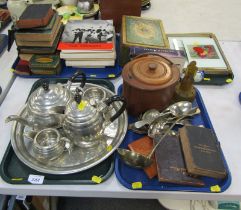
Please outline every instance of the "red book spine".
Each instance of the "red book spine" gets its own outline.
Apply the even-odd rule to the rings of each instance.
[[[59,50],[112,50],[113,48],[113,43],[73,43],[59,42],[58,49]]]

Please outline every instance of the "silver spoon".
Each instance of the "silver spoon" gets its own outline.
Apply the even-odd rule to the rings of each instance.
[[[148,110],[143,114],[142,119],[141,121],[138,121],[134,123],[135,128],[139,129],[140,128],[147,124],[149,124],[154,120],[160,115],[160,112],[158,110],[154,109],[149,109],[151,110]]]
[[[154,138],[159,135],[163,135],[163,134],[169,127],[168,123],[169,124],[170,124],[174,123],[177,118],[169,118],[165,119],[161,117],[160,117],[150,124],[148,131],[148,136],[152,138]],[[189,111],[189,115],[192,114],[196,114],[200,113],[200,109],[196,107],[194,107]],[[176,125],[181,125],[188,124],[185,120],[181,120],[177,122],[176,121]]]
[[[160,114],[159,116],[165,116],[171,114],[176,117],[177,117],[181,116],[186,113],[190,113],[189,112],[192,108],[192,103],[188,101],[179,101],[181,102],[177,102],[171,105],[161,113]]]
[[[146,156],[140,154],[136,152],[125,149],[119,148],[117,150],[118,154],[119,152],[120,158],[128,165],[137,168],[144,168],[152,164],[152,160],[151,158],[153,154],[158,146],[162,141],[169,133],[171,130],[176,124],[176,123],[185,118],[191,116],[201,113],[200,112],[199,108],[196,112],[190,114],[188,113],[180,117],[168,128],[164,134],[164,135],[156,137],[156,139],[158,142],[154,147],[150,153]]]
[[[181,116],[185,113],[187,113],[191,108],[192,110],[192,103],[188,101],[181,101],[171,105],[166,109],[162,112],[160,113],[158,110],[154,109],[149,110],[144,113],[141,121],[138,121],[134,124],[136,128],[140,128],[147,124],[149,124],[153,122],[157,117],[160,117],[172,114],[173,116],[177,117]]]

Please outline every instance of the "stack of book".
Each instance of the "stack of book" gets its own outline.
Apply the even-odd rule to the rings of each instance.
[[[62,38],[57,49],[61,51],[60,58],[64,59],[67,66],[77,67],[94,68],[102,68],[108,66],[114,66],[116,57],[115,40],[113,21],[107,20],[87,20],[79,21],[70,21],[66,24],[65,29],[63,33]]]
[[[30,62],[33,55],[42,55],[44,59],[39,59],[45,62],[52,59],[46,59],[51,55],[56,54],[56,49],[62,33],[63,29],[60,16],[57,15],[52,8],[52,4],[32,4],[27,7],[16,23],[15,41],[16,43],[20,59],[25,61]],[[60,70],[56,71],[55,70],[51,73],[55,74]],[[32,65],[29,62],[30,71]],[[51,74],[50,73],[48,69],[47,74]],[[34,74],[34,71],[29,72]],[[44,74],[44,71],[40,71]],[[21,73],[22,72],[16,72]]]

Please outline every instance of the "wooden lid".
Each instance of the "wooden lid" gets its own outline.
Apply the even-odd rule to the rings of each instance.
[[[167,86],[171,84],[175,81],[176,82],[179,78],[179,72],[176,67],[176,66],[171,63],[171,61],[170,61],[165,58],[158,55],[143,55],[141,56],[136,58],[130,62],[124,67],[122,75],[124,80],[128,80],[131,79],[132,81],[132,85],[136,86],[140,85],[144,85],[145,87],[150,86],[155,86],[160,88],[162,86]]]

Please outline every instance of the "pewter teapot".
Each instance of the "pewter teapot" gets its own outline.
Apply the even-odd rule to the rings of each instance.
[[[75,145],[85,148],[90,147],[96,146],[100,141],[103,136],[105,128],[110,125],[110,123],[114,121],[125,111],[126,103],[123,97],[115,95],[103,101],[99,101],[99,104],[92,105],[86,100],[82,100],[81,96],[79,92],[80,92],[77,87],[75,96],[73,100],[70,100],[66,107],[65,113],[65,117],[63,121],[63,129],[65,134],[67,138],[72,140]],[[121,107],[114,112],[116,113],[111,112],[112,104],[117,101],[122,103]]]
[[[35,130],[38,130],[46,128],[51,128],[49,127],[56,128],[61,127],[62,115],[58,114],[64,111],[66,105],[69,101],[73,100],[73,94],[70,89],[71,84],[77,77],[82,76],[82,79],[80,87],[83,88],[85,84],[86,78],[84,73],[79,71],[74,74],[68,81],[66,85],[58,84],[50,86],[48,81],[44,80],[41,87],[38,88],[30,95],[26,105],[27,112],[27,116],[26,118],[16,115],[12,115],[7,118],[6,122],[12,121],[16,121],[30,127]]]

